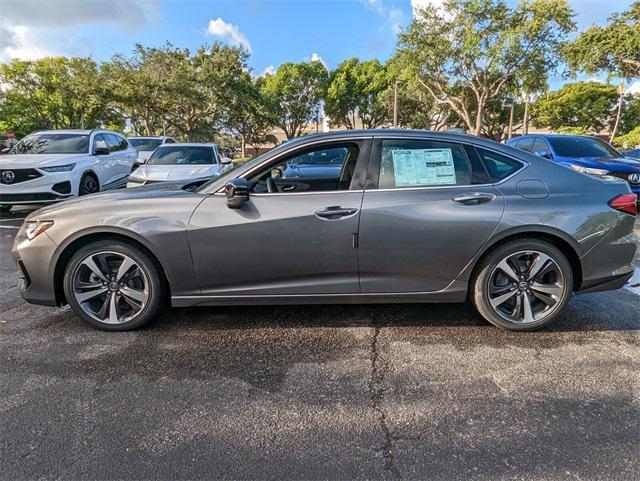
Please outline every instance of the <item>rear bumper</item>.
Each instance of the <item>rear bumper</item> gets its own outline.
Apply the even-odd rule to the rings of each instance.
[[[587,282],[584,282],[578,293],[589,293],[620,289],[630,280],[634,273],[633,270],[627,273],[600,279],[593,279]]]

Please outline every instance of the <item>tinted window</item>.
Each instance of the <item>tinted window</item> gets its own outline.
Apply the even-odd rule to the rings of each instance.
[[[106,139],[108,144],[111,151],[114,152],[126,149],[126,140],[123,147],[122,141],[125,140],[114,134],[103,134]]]
[[[489,151],[482,149],[477,149],[478,152],[490,176],[492,182],[497,182],[505,178],[519,170],[524,165],[517,161],[508,157]]]
[[[129,141],[134,148],[138,151],[152,151],[162,144],[162,139],[155,139],[139,138],[137,139],[129,139]],[[172,143],[168,139],[166,143]]]
[[[378,188],[402,188],[436,186],[469,185],[473,183],[471,165],[462,145],[431,141],[401,140],[383,140],[381,148],[381,159]]]
[[[89,135],[85,134],[59,133],[47,133],[40,134],[36,133],[27,136],[14,146],[10,153],[13,154],[65,154],[88,153],[89,149]]]
[[[94,151],[97,149],[105,149],[110,150],[110,147],[105,138],[102,134],[99,134],[94,137]]]
[[[577,158],[582,157],[600,157],[617,158],[621,156],[615,149],[605,142],[595,138],[581,137],[559,137],[550,137],[548,139],[557,155],[565,157]]]
[[[167,138],[165,141],[165,143],[169,144],[173,143],[177,143],[176,142],[175,140],[171,138]]]
[[[213,149],[209,147],[199,146],[160,146],[151,156],[148,163],[155,165],[164,165],[213,164]]]
[[[260,193],[288,193],[318,191],[349,190],[359,152],[357,145],[353,144],[347,144],[338,146],[316,148],[292,155],[251,179],[254,183],[253,192]]]
[[[547,144],[544,139],[540,138],[536,138],[533,143],[531,152],[534,153],[543,153],[549,156],[550,156],[550,152]]]
[[[535,138],[529,137],[520,140],[517,145],[517,149],[518,148],[525,151],[532,152],[533,143]]]

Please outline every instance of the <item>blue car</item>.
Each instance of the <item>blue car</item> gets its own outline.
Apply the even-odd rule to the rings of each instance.
[[[579,172],[602,177],[611,176],[619,178],[628,182],[632,191],[640,196],[640,160],[625,156],[607,143],[597,138],[573,135],[560,135],[534,134],[514,138],[506,144],[568,166]]]

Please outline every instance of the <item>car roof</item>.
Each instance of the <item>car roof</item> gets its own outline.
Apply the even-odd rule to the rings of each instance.
[[[37,133],[38,134],[43,134],[66,133],[72,133],[89,135],[93,133],[110,133],[119,135],[124,137],[124,134],[109,130],[105,129],[52,129],[50,130],[41,130],[32,132],[33,134]]]
[[[158,147],[158,148],[165,147],[173,147],[177,146],[192,147],[208,147],[212,148],[217,147],[217,144],[209,143],[171,143],[169,144],[164,144]]]
[[[128,139],[164,139],[171,138],[173,137],[167,136],[128,136]]]

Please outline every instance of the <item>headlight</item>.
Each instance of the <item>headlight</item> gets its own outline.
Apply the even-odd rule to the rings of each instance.
[[[52,221],[27,221],[26,223],[25,234],[28,240],[32,240],[36,237],[44,232],[51,227],[55,223]]]
[[[40,169],[47,172],[67,172],[73,170],[76,164],[72,163],[73,164],[62,165],[60,166],[42,167]]]
[[[576,164],[570,164],[571,168],[576,171],[585,174],[601,177],[607,176],[609,172],[607,170],[601,169],[584,167]]]

